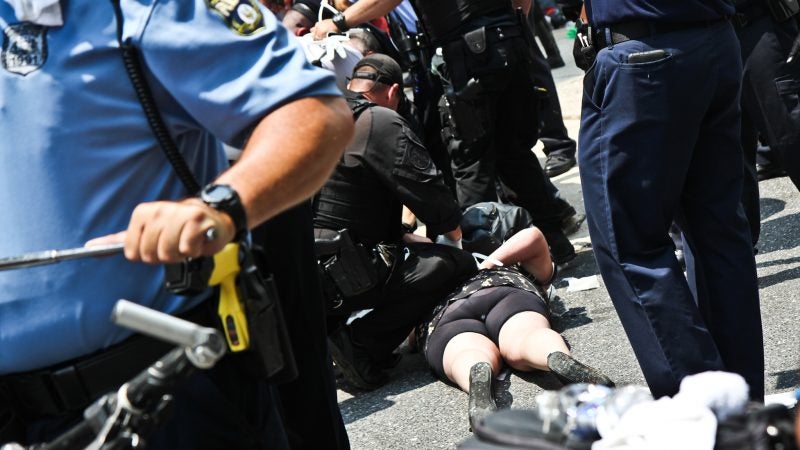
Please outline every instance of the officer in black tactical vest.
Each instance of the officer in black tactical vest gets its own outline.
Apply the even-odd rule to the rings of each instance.
[[[562,230],[562,222],[571,220],[575,213],[575,209],[558,196],[558,191],[547,178],[531,149],[536,142],[538,117],[539,102],[543,89],[537,89],[532,72],[531,46],[534,42],[524,16],[530,6],[530,1],[516,0],[512,2],[504,0],[412,0],[431,48],[441,49],[444,64],[435,65],[444,86],[445,95],[441,104],[445,127],[443,133],[448,146],[459,205],[464,208],[480,202],[500,199],[522,206],[531,213],[535,225],[544,232],[556,263],[563,263],[575,257],[574,249]],[[332,19],[318,22],[312,31],[316,37],[323,37],[327,32],[346,31],[348,27],[386,14],[399,4],[400,0],[361,0]],[[514,6],[522,6],[516,13]]]
[[[471,254],[454,247],[460,243],[460,209],[426,150],[403,117],[396,112],[404,100],[402,70],[392,58],[381,54],[374,54],[362,59],[355,67],[348,89],[354,91],[348,100],[356,120],[356,134],[333,173],[314,201],[316,248],[324,290],[329,303],[331,351],[335,361],[349,382],[359,388],[367,390],[376,388],[388,380],[382,369],[396,363],[397,357],[392,352],[406,337],[415,326],[424,321],[439,301],[457,285],[478,271]],[[452,246],[434,244],[425,238],[411,234],[400,220],[404,204],[426,225],[429,235],[443,235]],[[368,309],[365,315],[351,313]]]

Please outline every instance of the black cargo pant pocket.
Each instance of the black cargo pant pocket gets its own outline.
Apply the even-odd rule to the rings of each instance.
[[[775,80],[777,92],[781,98],[792,121],[797,127],[800,127],[800,74],[792,74],[779,77]]]

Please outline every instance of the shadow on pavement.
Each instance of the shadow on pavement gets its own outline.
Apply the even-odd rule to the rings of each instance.
[[[556,390],[560,389],[564,386],[551,372],[536,370],[538,371],[522,372],[515,371],[514,374],[526,382],[534,384],[545,390]]]
[[[373,391],[362,391],[353,387],[341,378],[337,379],[337,388],[354,396],[338,403],[345,423],[349,424],[377,412],[393,406],[395,402],[387,398],[399,395],[439,381],[428,368],[427,363],[421,353],[406,353],[398,366],[390,371],[390,382],[384,386]]]
[[[594,257],[592,248],[590,243],[580,243],[575,245],[576,249],[576,257],[565,266],[559,268],[558,278],[559,280],[556,284],[557,289],[566,285],[562,278],[572,277],[579,278],[599,274]]]
[[[769,275],[760,276],[758,280],[760,290],[783,282],[800,278],[800,266],[791,268]],[[782,265],[800,262],[800,258],[792,258],[787,260],[774,261],[766,263],[757,264],[758,268],[776,265]]]
[[[760,239],[757,246],[760,254],[764,254],[775,251],[784,250],[790,250],[796,248],[800,242],[795,238],[800,235],[800,214],[796,213],[789,215],[780,217],[772,220],[762,221]],[[794,235],[795,239],[791,238]]]
[[[767,375],[776,377],[776,389],[778,390],[794,388],[800,385],[800,368],[795,368],[776,372],[772,372]]]
[[[769,198],[760,198],[760,213],[762,221],[784,210],[786,205],[785,201],[779,199]]]

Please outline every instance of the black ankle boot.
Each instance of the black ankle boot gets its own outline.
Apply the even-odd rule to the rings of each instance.
[[[547,363],[548,367],[557,378],[565,385],[569,384],[584,383],[603,385],[611,387],[615,385],[613,381],[599,371],[599,370],[584,364],[576,360],[569,355],[559,351],[548,354]]]
[[[348,327],[343,326],[331,334],[328,341],[333,360],[340,369],[346,380],[357,388],[368,391],[376,389],[388,381],[388,375],[376,365],[369,356],[366,351],[353,341]]]
[[[491,364],[484,362],[480,362],[473,365],[470,369],[468,415],[471,429],[474,429],[476,424],[484,417],[498,409],[493,396],[492,385],[492,375]]]

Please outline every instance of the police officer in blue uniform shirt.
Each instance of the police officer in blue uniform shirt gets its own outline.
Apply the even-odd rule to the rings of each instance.
[[[323,183],[352,133],[352,119],[330,73],[311,67],[293,39],[256,1],[122,1],[123,37],[139,49],[149,82],[166,123],[196,179],[226,193],[226,202],[216,208],[187,193],[158,146],[124,69],[116,32],[115,10],[109,2],[18,0],[0,3],[3,46],[0,73],[0,213],[0,256],[10,256],[43,249],[76,247],[101,236],[94,243],[125,242],[125,255],[0,273],[0,408],[4,408],[1,439],[36,442],[52,438],[61,428],[54,422],[73,422],[91,399],[117,386],[162,355],[108,320],[115,301],[124,297],[166,313],[188,315],[205,305],[209,294],[186,298],[164,292],[162,264],[217,252],[239,232],[257,225],[308,198]],[[176,391],[173,417],[150,439],[149,448],[282,448],[286,445],[269,384],[245,375],[228,356],[210,371],[197,373]],[[228,170],[221,142],[246,147],[240,161]],[[204,237],[211,227],[218,231],[210,243]]]
[[[709,370],[723,370],[741,374],[749,385],[752,399],[764,398],[763,342],[755,264],[747,223],[740,204],[742,181],[739,96],[742,64],[735,33],[727,18],[735,12],[730,0],[587,0],[585,4],[597,56],[585,77],[579,157],[582,186],[591,238],[598,266],[650,388],[655,396],[674,395],[683,376]],[[676,258],[667,232],[673,220],[679,223],[687,238],[687,281]]]

